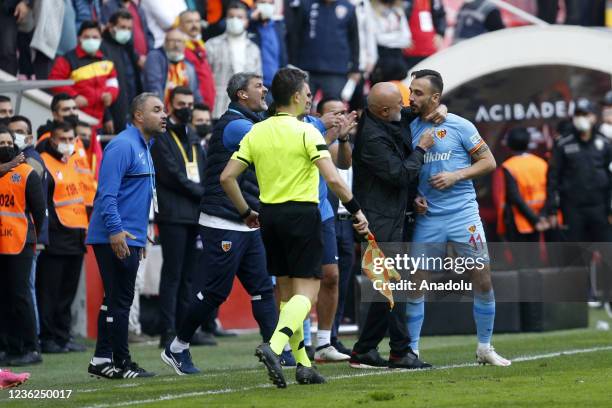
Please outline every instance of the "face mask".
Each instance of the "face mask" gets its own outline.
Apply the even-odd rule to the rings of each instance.
[[[174,110],[174,116],[178,119],[179,123],[183,124],[185,125],[190,123],[192,118],[192,110],[189,108],[180,108],[182,109],[178,109]]]
[[[600,131],[606,138],[611,139],[612,139],[612,124],[608,123],[603,123],[600,127]]]
[[[25,141],[27,136],[19,133],[15,133],[15,139],[14,144],[21,150],[23,150],[27,145]]]
[[[101,43],[101,39],[92,38],[88,38],[81,41],[81,46],[86,53],[90,54],[94,54],[99,50]]]
[[[4,147],[0,147],[0,163],[6,163],[10,161],[16,156],[16,152],[14,148],[15,147],[2,146]]]
[[[79,120],[78,115],[74,114],[70,114],[72,115],[64,116],[63,118],[64,122],[65,122],[73,126],[76,126]]]
[[[120,44],[125,44],[129,42],[132,36],[132,31],[130,30],[116,30],[113,36],[115,40],[116,41]]]
[[[226,30],[228,34],[236,36],[240,35],[244,32],[245,28],[244,23],[242,19],[235,17],[231,17],[233,18],[228,18],[226,21]]]
[[[170,61],[174,63],[177,63],[183,60],[184,58],[184,53],[175,51],[170,51],[166,53],[169,60]]]
[[[262,19],[267,20],[271,19],[274,13],[274,4],[266,3],[258,3],[257,6],[257,10],[259,10],[261,15]]]
[[[573,118],[573,124],[576,129],[580,132],[582,133],[590,131],[592,127],[592,124],[588,117],[584,116],[577,116]]]
[[[65,156],[71,156],[74,152],[75,148],[74,144],[63,143],[59,143],[57,149],[59,153]]]
[[[197,133],[200,138],[203,138],[209,135],[212,131],[212,125],[208,124],[203,124],[199,125],[196,125],[195,128]]]

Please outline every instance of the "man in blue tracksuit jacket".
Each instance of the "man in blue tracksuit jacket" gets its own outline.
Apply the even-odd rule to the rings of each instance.
[[[92,245],[103,282],[105,294],[98,318],[98,338],[94,355],[87,370],[93,376],[112,379],[119,378],[152,377],[154,373],[148,372],[131,360],[128,345],[128,317],[134,294],[135,281],[140,259],[144,256],[144,250],[147,239],[148,217],[152,199],[156,208],[154,165],[150,153],[152,137],[166,131],[166,115],[162,101],[153,93],[144,93],[134,98],[130,111],[133,124],[117,135],[106,147],[100,169],[98,189],[94,202],[86,243]]]

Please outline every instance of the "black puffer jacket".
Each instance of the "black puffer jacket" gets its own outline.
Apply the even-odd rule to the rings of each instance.
[[[417,117],[407,109],[402,112],[402,119],[399,124],[387,122],[377,118],[367,110],[363,114],[359,124],[353,155],[353,167],[354,173],[353,192],[370,223],[370,228],[379,242],[401,242],[403,238],[405,215],[408,210],[412,210],[412,201],[416,195],[419,172],[424,161],[424,151],[418,147],[414,152],[411,147],[411,136],[409,123]]]
[[[230,199],[226,195],[220,184],[220,176],[231,157],[233,152],[227,149],[223,142],[223,136],[226,126],[234,120],[245,119],[254,123],[262,121],[258,115],[236,103],[231,103],[228,109],[216,123],[209,143],[207,167],[204,178],[205,191],[200,208],[203,213],[233,221],[242,222],[241,218]],[[255,211],[259,211],[259,188],[253,168],[249,168],[237,178],[247,204]]]

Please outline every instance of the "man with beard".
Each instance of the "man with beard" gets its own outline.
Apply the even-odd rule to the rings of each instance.
[[[276,310],[271,279],[267,272],[266,256],[259,228],[251,228],[242,223],[242,218],[222,188],[220,182],[220,175],[234,152],[238,149],[244,135],[249,132],[253,124],[261,121],[260,114],[268,109],[265,100],[267,90],[263,84],[261,75],[245,72],[233,75],[228,83],[227,94],[231,101],[228,109],[215,125],[208,149],[208,163],[204,178],[204,195],[201,202],[199,223],[203,247],[203,252],[200,262],[206,269],[206,273],[198,273],[194,282],[194,289],[187,315],[174,340],[161,354],[162,360],[180,375],[197,373],[201,371],[193,365],[189,349],[191,337],[201,324],[209,321],[230,293],[236,275],[251,297],[253,315],[258,323],[264,343],[269,340],[276,324]],[[259,190],[254,171],[250,169],[240,179],[240,184],[251,208],[259,209]]]
[[[158,190],[159,210],[155,212],[155,219],[159,229],[163,261],[161,272],[159,301],[160,305],[161,329],[160,348],[165,348],[174,338],[177,329],[181,324],[187,310],[191,293],[191,281],[197,266],[198,251],[196,247],[198,231],[199,204],[204,192],[203,184],[205,161],[199,142],[190,125],[194,100],[193,92],[187,87],[177,87],[171,91],[169,99],[169,121],[166,133],[158,137],[151,149],[151,155],[154,163]]]
[[[86,243],[92,245],[101,274],[105,294],[98,317],[98,336],[95,352],[87,371],[93,376],[110,379],[123,378],[150,377],[156,375],[142,368],[130,358],[128,343],[128,325],[129,311],[133,300],[136,276],[140,260],[145,256],[144,251],[147,238],[148,217],[152,199],[157,212],[158,208],[155,185],[155,175],[150,149],[153,138],[166,130],[166,116],[163,103],[156,94],[144,93],[133,99],[131,107],[131,120],[134,126],[129,126],[107,145],[100,169],[100,187],[95,201]]]

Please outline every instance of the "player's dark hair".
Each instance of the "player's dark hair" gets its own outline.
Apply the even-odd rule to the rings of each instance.
[[[444,87],[442,78],[440,73],[433,70],[426,69],[422,70],[416,71],[411,74],[414,79],[424,78],[428,79],[435,93],[442,93]]]

